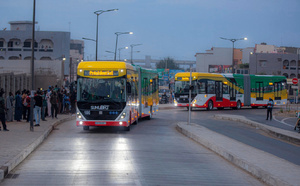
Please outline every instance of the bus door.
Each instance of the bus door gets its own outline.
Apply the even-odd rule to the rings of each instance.
[[[274,96],[275,100],[281,100],[281,95],[282,87],[281,83],[276,82],[275,84],[274,82]]]
[[[231,87],[230,85],[229,87],[230,101],[236,101],[236,91],[233,86],[235,85],[233,83]]]
[[[215,90],[216,96],[216,101],[223,101],[223,85],[222,81],[215,81],[215,88],[216,86]]]
[[[263,95],[264,91],[263,82],[256,82],[256,100],[258,101],[262,101],[263,99]]]

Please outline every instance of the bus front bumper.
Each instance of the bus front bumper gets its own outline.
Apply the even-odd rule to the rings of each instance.
[[[129,125],[129,123],[125,121],[91,121],[77,120],[76,122],[76,126],[124,126],[128,127]]]

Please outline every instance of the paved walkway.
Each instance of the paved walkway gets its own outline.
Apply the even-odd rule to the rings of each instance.
[[[75,119],[75,116],[60,114],[62,115],[58,115],[58,119],[54,119],[47,117],[46,120],[48,121],[41,121],[40,125],[39,127],[35,127],[33,132],[30,131],[30,123],[23,120],[20,122],[7,122],[7,128],[10,131],[0,131],[0,182],[4,177],[5,175],[13,169],[19,164],[33,151],[43,142],[55,127],[59,124],[63,122],[71,119]]]

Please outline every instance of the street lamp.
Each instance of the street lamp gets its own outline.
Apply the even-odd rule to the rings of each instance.
[[[85,37],[81,38],[84,40],[88,40],[96,42],[96,40],[88,38],[83,38]],[[95,59],[97,62],[97,49],[96,51],[96,55]]]
[[[115,50],[114,61],[116,61],[117,48],[118,40],[118,36],[124,34],[133,34],[133,32],[118,32],[114,33],[116,34],[116,43]]]
[[[143,45],[141,44],[132,44],[131,46],[130,44],[131,50],[131,64],[133,64],[133,56],[132,58],[133,54],[133,47],[136,46]]]
[[[106,51],[104,52],[115,54],[115,52],[110,51]]]
[[[99,10],[94,12],[94,14],[98,15],[97,16],[97,20],[96,33],[96,62],[98,60],[97,55],[98,57],[98,19],[99,15],[101,15],[103,13],[112,11],[116,11],[119,9],[110,9],[108,10]]]
[[[246,36],[245,38],[233,39],[231,39],[220,37],[220,39],[227,40],[231,41],[233,45],[232,50],[233,50],[232,55],[232,70],[233,74],[235,71],[234,67],[235,69],[234,56],[234,42],[238,41],[239,40],[247,40]]]
[[[119,51],[119,62],[120,60],[120,56],[122,48],[123,49],[128,49],[128,47],[123,47],[118,49]]]

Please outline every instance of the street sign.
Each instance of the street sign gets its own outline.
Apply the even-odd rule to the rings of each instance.
[[[298,85],[298,79],[297,78],[293,78],[292,81],[292,83],[296,85],[297,83]]]
[[[298,86],[291,86],[292,89],[298,89]]]

